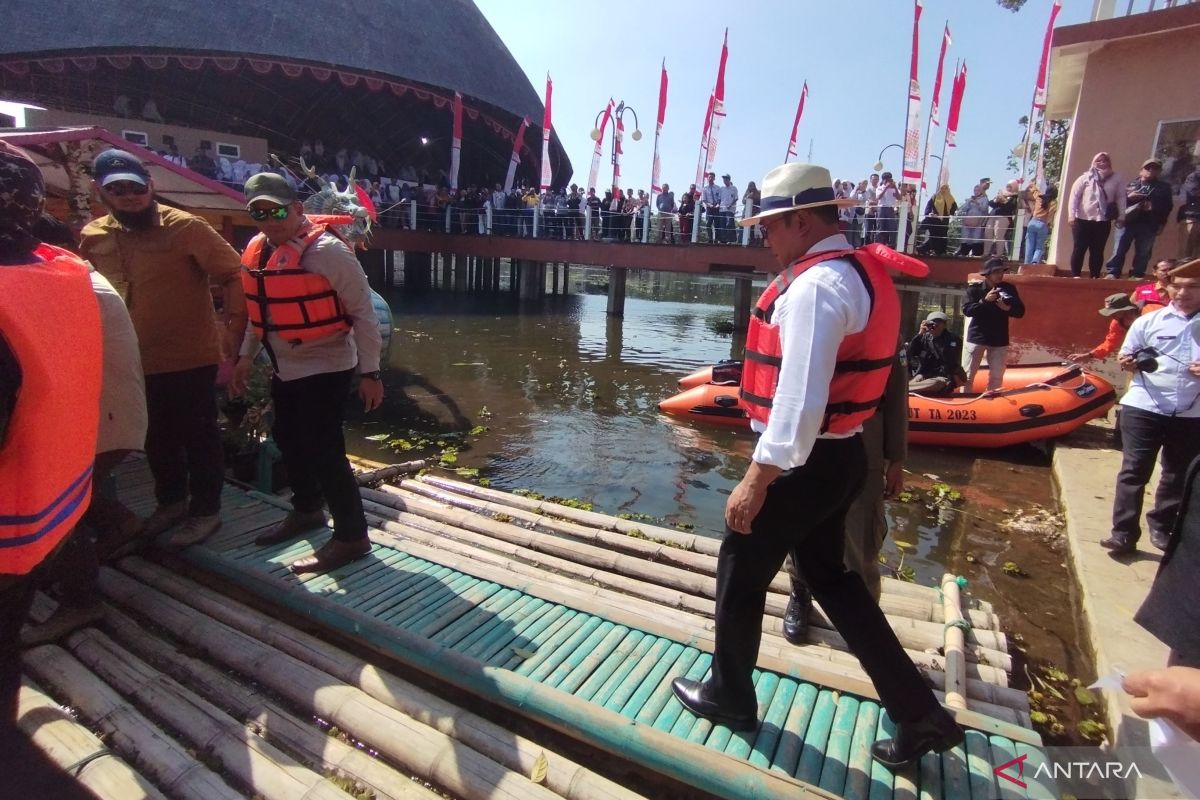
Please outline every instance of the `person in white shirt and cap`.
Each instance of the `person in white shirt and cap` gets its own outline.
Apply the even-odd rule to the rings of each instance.
[[[864,484],[867,466],[860,430],[878,406],[894,362],[899,331],[899,299],[887,270],[891,266],[916,275],[928,274],[928,266],[883,247],[854,251],[839,230],[838,208],[854,200],[836,199],[828,169],[794,162],[772,169],[763,182],[761,213],[742,221],[742,225],[762,224],[783,271],[768,285],[751,318],[740,396],[760,437],[745,476],[730,494],[725,511],[726,534],[720,549],[717,574],[714,656],[708,680],[676,678],[671,685],[678,700],[692,712],[738,731],[757,727],[757,705],[753,676],[759,650],[767,588],[790,553],[816,598],[874,684],[897,730],[895,737],[873,744],[872,755],[890,768],[901,768],[930,751],[944,751],[962,742],[964,735],[952,716],[942,708],[898,640],[859,574],[844,570],[845,514]]]

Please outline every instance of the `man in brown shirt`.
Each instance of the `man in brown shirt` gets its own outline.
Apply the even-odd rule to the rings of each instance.
[[[93,221],[81,232],[81,254],[95,265],[124,298],[137,333],[146,387],[148,421],[146,452],[155,483],[157,508],[146,523],[146,535],[153,536],[181,523],[168,544],[181,547],[203,540],[220,526],[219,510],[224,468],[215,399],[216,369],[224,354],[236,354],[246,326],[245,302],[240,281],[240,258],[234,249],[202,218],[156,203],[153,181],[137,156],[114,148],[98,155],[92,168],[95,185],[110,214]],[[229,321],[222,331],[213,308],[209,282],[220,284]]]

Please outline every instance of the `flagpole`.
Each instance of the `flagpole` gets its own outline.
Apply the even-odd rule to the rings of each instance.
[[[917,204],[913,211],[915,221],[920,219],[924,197],[926,190],[926,178],[930,144],[935,111],[940,112],[940,93],[945,53],[950,39],[947,21],[945,25],[936,74],[927,122],[926,133],[921,169],[921,175],[917,189]]]
[[[939,175],[938,180],[940,191],[941,177],[941,171],[945,169],[945,160],[949,134],[949,114],[947,117],[947,124],[939,161]],[[956,91],[961,59],[956,59],[954,74],[954,78],[952,84],[952,96],[951,103],[953,103],[953,96]]]

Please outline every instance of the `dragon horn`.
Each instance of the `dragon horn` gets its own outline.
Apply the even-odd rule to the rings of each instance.
[[[316,178],[317,176],[315,167],[309,167],[305,162],[302,155],[299,159],[302,170],[307,177]]]
[[[352,165],[348,180],[347,191],[351,191],[353,186],[355,185],[356,167]]]

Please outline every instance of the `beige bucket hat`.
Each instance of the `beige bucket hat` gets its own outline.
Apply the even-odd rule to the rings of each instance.
[[[760,211],[757,215],[741,220],[739,224],[744,227],[761,222],[764,218],[797,210],[824,205],[851,206],[857,203],[851,198],[836,198],[830,173],[826,168],[812,164],[788,163],[777,167],[768,172],[763,181]]]

